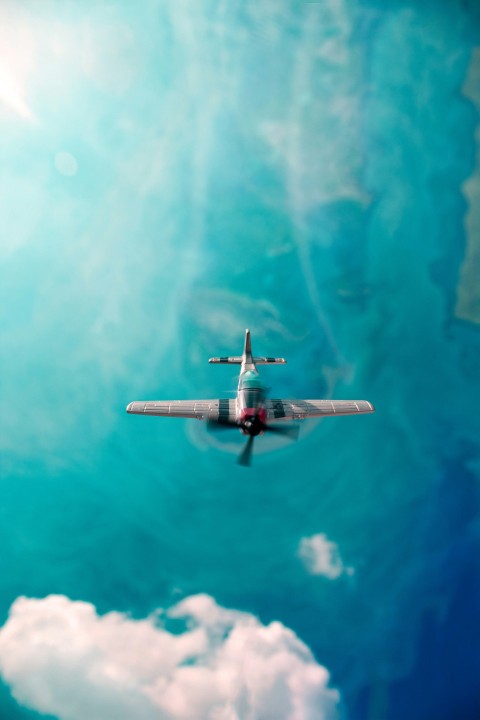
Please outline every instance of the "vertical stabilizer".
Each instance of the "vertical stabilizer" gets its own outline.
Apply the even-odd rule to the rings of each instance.
[[[251,343],[250,330],[246,329],[245,333],[245,337],[244,348],[242,358],[242,363],[241,374],[247,371],[251,371],[257,373],[254,360],[252,356]]]
[[[244,348],[243,352],[243,356],[244,362],[247,358],[251,358],[251,343],[250,330],[246,328],[245,337]]]

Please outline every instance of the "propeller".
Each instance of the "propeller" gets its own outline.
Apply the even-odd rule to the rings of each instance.
[[[209,420],[207,423],[207,430],[215,432],[220,432],[231,429],[242,429],[246,430],[249,436],[247,441],[237,461],[242,467],[251,465],[254,437],[262,432],[270,432],[287,437],[292,440],[298,440],[299,430],[298,425],[287,425],[283,424],[267,425],[262,421],[257,413],[254,417],[243,423],[227,419],[223,420]]]
[[[296,425],[264,425],[265,430],[269,432],[273,432],[283,436],[287,437],[292,440],[297,440],[299,435],[299,427]]]
[[[251,458],[253,449],[254,435],[250,435],[241,453],[238,458],[237,463],[243,466],[250,466],[251,462]]]
[[[233,428],[240,429],[241,425],[235,421],[227,420],[207,420],[207,429],[212,432],[220,432],[224,430],[228,430]]]

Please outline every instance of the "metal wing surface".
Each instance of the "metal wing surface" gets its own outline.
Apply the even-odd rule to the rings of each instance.
[[[195,418],[201,420],[209,420],[218,421],[235,420],[235,400],[225,399],[214,399],[210,400],[184,400],[162,401],[134,401],[127,406],[127,412],[132,414],[147,415],[183,418]]]
[[[267,401],[267,421],[273,422],[285,419],[300,419],[330,416],[351,415],[374,412],[374,407],[370,402],[362,400],[297,400],[271,399]]]

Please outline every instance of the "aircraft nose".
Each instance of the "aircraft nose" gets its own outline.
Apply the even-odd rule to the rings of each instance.
[[[133,402],[132,402],[127,405],[126,410],[127,413],[131,413],[133,409]]]

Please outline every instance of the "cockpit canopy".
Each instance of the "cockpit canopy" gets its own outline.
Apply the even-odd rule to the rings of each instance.
[[[239,386],[240,389],[256,389],[265,391],[265,387],[257,374],[251,371],[248,371],[241,375]]]
[[[261,381],[258,375],[252,371],[248,371],[240,377],[239,389],[242,393],[245,407],[255,408],[261,405],[265,398],[266,392],[266,388]]]

